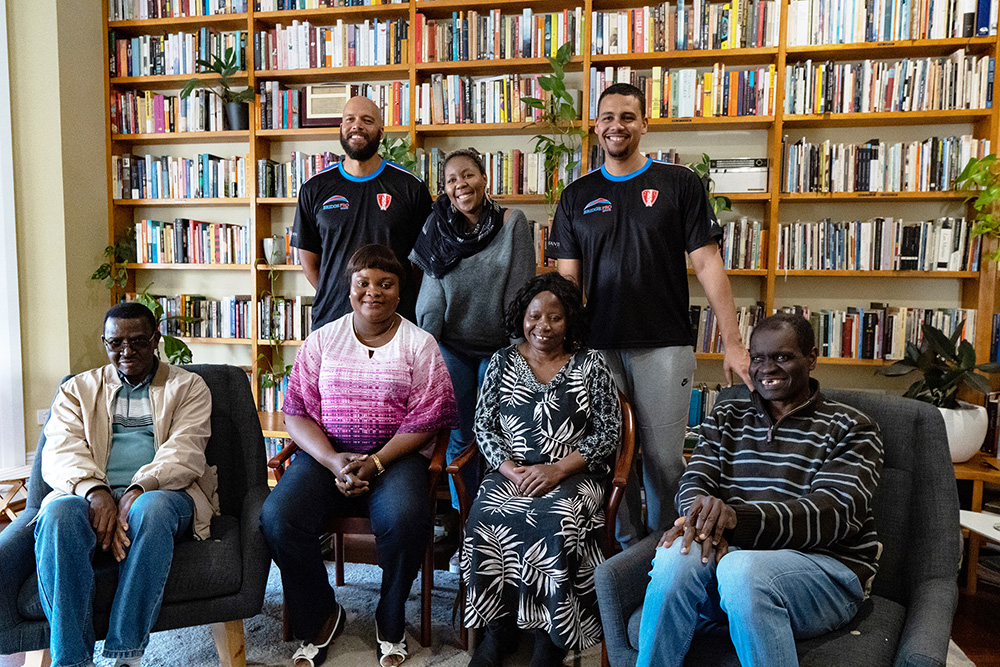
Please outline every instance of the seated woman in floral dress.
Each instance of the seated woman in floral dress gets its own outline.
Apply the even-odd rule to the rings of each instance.
[[[581,650],[601,641],[602,634],[592,572],[603,559],[600,541],[604,523],[603,500],[610,459],[620,443],[621,409],[610,372],[599,352],[582,347],[587,327],[579,288],[554,272],[533,278],[516,296],[504,318],[510,336],[524,339],[494,354],[488,367],[476,411],[475,433],[489,470],[474,503],[466,526],[462,570],[466,585],[466,626],[487,628],[469,667],[497,666],[515,647],[518,628],[532,630],[536,638],[531,667],[559,665],[569,649]]]

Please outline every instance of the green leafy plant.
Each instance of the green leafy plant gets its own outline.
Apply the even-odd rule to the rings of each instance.
[[[404,135],[401,137],[391,137],[384,135],[379,145],[378,151],[380,156],[403,167],[415,175],[420,176],[417,172],[418,162],[417,158],[411,150],[411,141],[409,135]]]
[[[135,245],[134,230],[130,230],[131,232],[105,248],[103,255],[106,259],[94,272],[91,276],[91,280],[101,280],[110,291],[115,288],[124,289],[127,283],[127,273],[125,265],[130,257],[134,256]]]
[[[534,153],[544,155],[544,171],[552,177],[546,181],[544,194],[550,217],[554,214],[556,203],[568,181],[559,177],[559,165],[565,158],[567,174],[571,174],[579,161],[574,158],[587,133],[577,123],[579,116],[576,109],[574,96],[567,90],[565,83],[565,69],[571,58],[571,45],[567,42],[559,48],[555,57],[548,58],[552,73],[539,78],[539,85],[546,93],[543,99],[532,97],[522,97],[521,101],[529,109],[542,110],[541,118],[532,124],[542,132],[534,137]]]
[[[971,232],[973,236],[984,236],[995,239],[1000,238],[1000,216],[997,211],[1000,204],[1000,164],[997,163],[997,154],[990,154],[980,159],[971,158],[955,181],[955,188],[972,191],[966,201],[971,202],[977,213],[973,218],[974,223]],[[985,257],[1000,263],[1000,245]]]
[[[136,294],[135,301],[144,305],[151,310],[158,323],[164,324],[171,320],[186,323],[193,323],[197,318],[182,316],[166,316],[163,307],[156,298],[149,293],[152,283]],[[161,337],[164,344],[164,352],[169,362],[173,364],[188,364],[192,362],[193,355],[188,345],[183,340],[164,333]]]
[[[955,409],[959,407],[957,393],[960,386],[964,385],[977,392],[985,394],[991,391],[990,383],[986,377],[977,372],[990,373],[1000,372],[1000,364],[992,363],[976,364],[976,354],[973,345],[961,337],[965,324],[964,320],[958,324],[950,337],[929,324],[922,324],[923,342],[919,348],[912,343],[907,343],[904,358],[880,370],[885,376],[902,376],[917,370],[922,374],[922,378],[911,385],[904,395],[942,408]]]
[[[277,273],[274,267],[265,259],[259,259],[258,264],[268,265],[268,276],[269,286],[261,295],[262,305],[267,298],[267,339],[272,347],[270,356],[260,352],[255,361],[255,373],[263,390],[279,386],[292,369],[292,365],[287,365],[282,362],[283,357],[282,349],[286,340],[283,335],[284,329],[280,321],[275,292]]]
[[[254,90],[249,87],[239,90],[233,87],[232,77],[240,71],[235,49],[229,47],[221,58],[217,54],[212,54],[210,60],[197,59],[197,63],[207,71],[219,74],[218,87],[222,90],[217,90],[212,82],[197,78],[190,79],[185,85],[180,94],[182,98],[187,98],[194,90],[203,89],[219,97],[226,103],[238,103],[245,104],[254,99]]]
[[[715,183],[711,176],[711,160],[708,154],[703,153],[699,162],[690,163],[687,166],[693,170],[701,179],[705,185],[708,193],[708,198],[714,212],[717,216],[720,211],[732,211],[730,198],[720,195],[715,195]]]

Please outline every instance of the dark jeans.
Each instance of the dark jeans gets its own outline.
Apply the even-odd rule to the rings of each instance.
[[[404,604],[419,570],[432,529],[433,509],[428,499],[427,459],[416,452],[387,465],[386,472],[372,480],[369,493],[357,498],[347,498],[336,489],[333,473],[300,450],[264,504],[261,519],[261,527],[272,558],[280,569],[284,596],[294,636],[301,640],[312,641],[324,621],[335,610],[336,600],[321,554],[320,539],[327,518],[333,516],[368,516],[376,539],[376,558],[383,571],[380,599],[375,614],[380,636],[385,641],[402,641],[405,625]]]
[[[449,347],[443,343],[438,344],[453,384],[460,427],[452,430],[446,453],[446,460],[449,464],[469,445],[475,441],[474,427],[475,413],[479,388],[482,384],[492,353],[481,355],[469,355]],[[481,483],[479,460],[475,460],[470,464],[462,468],[462,478],[470,497],[474,498]],[[459,509],[458,495],[453,480],[449,477],[453,509]]]

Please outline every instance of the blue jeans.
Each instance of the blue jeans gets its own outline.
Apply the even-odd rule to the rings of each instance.
[[[452,430],[446,453],[446,459],[449,464],[470,444],[475,441],[474,422],[479,387],[481,387],[492,353],[481,355],[471,355],[459,352],[442,343],[438,343],[453,384],[460,427]],[[475,497],[481,482],[479,466],[470,464],[463,468],[462,477],[471,498]],[[453,481],[449,478],[453,508],[459,509],[458,495]]]
[[[418,453],[410,454],[395,461],[370,483],[370,491],[362,497],[346,498],[335,486],[334,473],[300,450],[263,505],[261,527],[272,558],[280,570],[285,601],[293,634],[298,639],[311,642],[337,606],[323,561],[320,539],[327,516],[368,516],[376,541],[376,561],[383,571],[380,600],[374,613],[381,638],[387,641],[402,641],[405,628],[404,605],[423,559],[432,532],[433,509],[429,500],[427,459]]]
[[[636,667],[682,665],[696,630],[727,625],[742,666],[786,667],[799,665],[794,640],[818,636],[837,629],[850,621],[865,597],[857,576],[846,566],[830,556],[787,550],[764,551],[732,550],[716,565],[712,556],[709,563],[702,563],[700,544],[693,543],[689,554],[681,554],[679,538],[668,548],[657,548],[643,607],[639,632],[639,655]]]
[[[80,496],[63,496],[50,501],[40,510],[34,532],[40,601],[51,628],[51,654],[53,667],[76,667],[90,664],[93,653],[95,634],[92,619],[94,588],[94,559],[97,540],[89,519],[89,502]],[[154,490],[141,494],[130,507],[127,534],[131,542],[125,559],[119,563],[119,579],[110,615],[109,627],[104,646],[104,656],[110,658],[134,658],[142,656],[161,606],[164,588],[172,561],[174,540],[187,530],[191,523],[194,507],[192,499],[183,491]]]

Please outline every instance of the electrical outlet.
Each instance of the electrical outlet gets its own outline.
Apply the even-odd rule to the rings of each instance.
[[[41,409],[36,411],[36,420],[38,425],[44,426],[47,421],[49,417],[50,411],[49,409]]]

